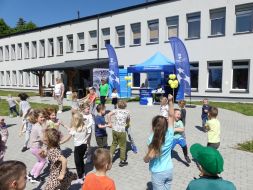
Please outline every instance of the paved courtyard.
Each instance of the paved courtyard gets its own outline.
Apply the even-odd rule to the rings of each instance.
[[[253,186],[253,154],[234,149],[236,144],[253,138],[253,117],[248,117],[238,113],[220,109],[219,112],[219,118],[221,122],[221,145],[219,149],[225,160],[224,171],[222,175],[223,178],[234,182],[238,190],[251,190]],[[143,157],[147,149],[146,142],[151,130],[151,121],[154,115],[159,114],[159,106],[141,106],[137,103],[129,103],[128,108],[131,112],[131,121],[132,133],[138,148],[138,153],[134,154],[132,151],[128,151],[128,159],[129,165],[122,168],[118,167],[119,159],[115,161],[111,170],[108,175],[115,180],[117,190],[142,190],[151,189],[150,174],[148,168],[148,164],[143,163]],[[9,138],[7,144],[8,148],[6,153],[5,160],[16,159],[25,162],[29,171],[35,162],[35,158],[31,154],[29,150],[22,154],[21,149],[24,141],[24,137],[18,137],[18,134],[21,122],[21,118],[11,118],[5,117],[8,125],[10,125],[9,130]],[[184,162],[182,151],[180,147],[176,147],[173,160],[174,168],[174,172],[172,190],[182,190],[186,189],[187,185],[192,178],[198,176],[199,172],[193,161],[188,168]],[[200,143],[205,145],[207,141],[207,134],[199,130],[201,107],[187,108],[186,131],[187,142],[189,147],[194,143]],[[70,141],[61,147],[68,158],[68,167],[75,172],[74,158],[72,150],[73,148],[73,141]],[[59,114],[59,118],[66,124],[70,124],[70,111]],[[32,184],[28,181],[26,190],[38,189],[42,189],[44,184]],[[70,188],[73,190],[81,189],[79,185],[74,185]],[[111,143],[111,130],[107,129],[109,138],[108,142]],[[47,103],[53,102],[48,98],[41,101]],[[92,146],[96,145],[93,134],[92,141]],[[94,169],[89,164],[87,171]],[[32,101],[40,102],[40,99],[32,99]],[[108,105],[106,109],[112,109],[112,105]]]

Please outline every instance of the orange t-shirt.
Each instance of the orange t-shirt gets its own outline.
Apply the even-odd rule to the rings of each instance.
[[[84,183],[82,189],[83,190],[116,190],[116,188],[113,180],[106,176],[98,176],[93,173],[89,174],[85,177],[85,179]]]
[[[93,95],[89,94],[89,100],[91,103],[95,101],[93,100],[95,100],[97,96],[95,92]]]

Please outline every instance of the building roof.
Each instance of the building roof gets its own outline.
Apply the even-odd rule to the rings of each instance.
[[[26,72],[39,71],[50,71],[61,70],[78,69],[83,70],[81,69],[98,68],[108,68],[109,66],[109,62],[108,58],[102,58],[100,59],[94,59],[76,60],[66,61],[61,63],[46,65],[41,66],[37,67],[29,68],[22,70]]]
[[[37,31],[44,30],[60,26],[70,24],[76,23],[93,19],[107,16],[132,10],[145,7],[163,3],[173,1],[179,1],[177,0],[156,0],[154,1],[148,2],[127,7],[119,9],[101,13],[89,16],[83,17],[76,19],[71,20],[53,24],[35,28],[35,29],[30,30],[12,34],[1,37],[0,38],[1,39],[6,38],[11,36],[15,36],[27,33],[29,33]]]

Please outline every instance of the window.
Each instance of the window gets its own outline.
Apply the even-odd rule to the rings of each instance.
[[[39,81],[38,80],[38,76],[34,74],[31,75],[33,84],[31,85],[35,86],[38,86]]]
[[[135,24],[131,24],[132,38],[132,42],[130,42],[134,45],[140,45],[141,43],[141,23],[133,23]]]
[[[0,85],[3,86],[4,86],[4,71],[1,71],[0,74]]]
[[[192,91],[197,91],[198,89],[199,73],[199,63],[193,62],[195,63],[190,63],[190,67],[191,83],[191,87]]]
[[[189,14],[187,15],[188,29],[188,38],[200,38],[200,13],[191,13],[193,14]]]
[[[27,59],[28,59],[30,55],[29,54],[29,42],[26,42],[24,45],[24,58]]]
[[[24,82],[23,84],[23,71],[19,71],[19,86],[23,86]]]
[[[247,61],[234,61],[232,70],[233,68],[232,87],[234,89],[239,89],[248,90],[249,70],[249,62]]]
[[[50,57],[54,56],[54,42],[53,38],[49,38],[51,39],[48,39],[48,57]]]
[[[9,46],[7,46],[9,45],[5,46],[5,60],[8,61],[9,59]]]
[[[26,72],[25,75],[26,75],[25,80],[25,84],[26,86],[30,86],[31,85],[30,76],[30,72]]]
[[[11,60],[15,60],[16,58],[15,44],[12,44],[11,47]]]
[[[148,21],[148,28],[149,30],[148,35],[150,36],[148,36],[150,44],[151,43],[158,43],[159,41],[159,21],[158,19],[156,20]]]
[[[212,37],[214,35],[225,35],[225,20],[226,10],[225,8],[221,8],[221,9],[210,10],[211,29],[211,33]]]
[[[12,85],[16,86],[17,84],[17,76],[16,71],[12,71]]]
[[[73,35],[71,34],[72,35],[67,35],[67,52],[73,52]]]
[[[140,87],[140,73],[133,73],[132,75],[133,87]]]
[[[77,36],[77,51],[84,51],[85,49],[84,37],[84,33],[78,33]]]
[[[253,2],[252,4],[248,4],[236,6],[236,31],[237,33],[244,32],[252,32],[253,30]]]
[[[209,63],[208,64],[208,88],[212,89],[210,88],[221,89],[222,87],[222,62],[211,62]]]
[[[63,55],[63,37],[61,36],[62,37],[57,37],[57,55]]]
[[[8,87],[11,83],[10,71],[6,71],[6,84]]]
[[[0,47],[0,61],[3,61],[3,47]]]
[[[22,45],[20,42],[18,45],[17,53],[17,57],[20,61],[22,58]]]
[[[32,58],[37,58],[37,43],[38,42],[34,41],[32,43]]]
[[[54,71],[52,71],[50,72],[51,78],[51,85],[55,85],[55,78]]]
[[[101,43],[102,41],[101,47],[105,47],[106,44],[110,44],[110,28],[106,28],[102,29],[102,40]]]
[[[97,49],[97,32],[95,29],[94,31],[90,31],[89,34],[90,37],[89,42],[89,49],[94,50],[92,49]]]
[[[116,27],[116,46],[120,47],[125,46],[125,26],[120,26]]]
[[[175,16],[171,17],[167,17],[166,20],[168,32],[168,36],[167,36],[168,38],[173,37],[178,37],[178,26],[179,18],[178,16]]]
[[[44,58],[45,56],[45,40],[40,40],[39,43],[39,54],[40,58]]]

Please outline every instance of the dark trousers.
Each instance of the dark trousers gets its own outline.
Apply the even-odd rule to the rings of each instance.
[[[77,172],[79,179],[83,177],[83,175],[85,172],[84,156],[87,149],[87,144],[83,144],[79,146],[75,146],[74,151],[74,159],[76,167]]]
[[[16,111],[16,106],[12,106],[14,107],[10,107],[9,109],[12,115],[13,113],[14,111],[18,117],[19,115],[19,114],[17,110]]]
[[[106,96],[100,96],[100,103],[103,105],[105,105],[106,100]]]
[[[220,144],[220,142],[216,143],[208,143],[207,146],[210,147],[217,149],[219,148]]]
[[[107,148],[107,144],[108,146],[107,141],[107,136],[104,136],[100,137],[96,136],[96,141],[99,148]]]

